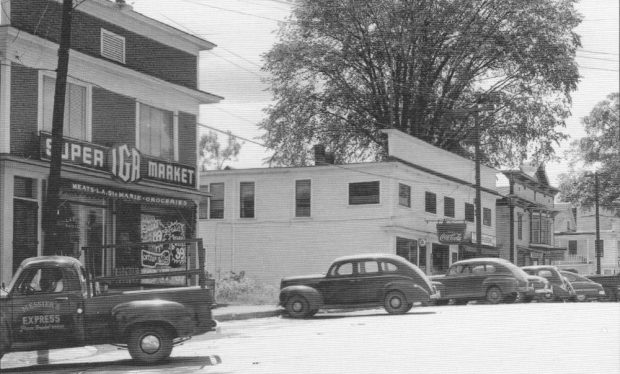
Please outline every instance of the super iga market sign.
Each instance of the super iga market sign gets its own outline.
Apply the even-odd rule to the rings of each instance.
[[[141,154],[137,149],[126,144],[121,144],[114,147],[108,147],[72,139],[64,138],[62,148],[62,163],[70,164],[111,173],[113,177],[127,183],[135,183],[143,179],[157,182],[190,187],[195,187],[195,167],[152,158]],[[51,134],[41,133],[41,141],[40,158],[46,160],[51,160]]]

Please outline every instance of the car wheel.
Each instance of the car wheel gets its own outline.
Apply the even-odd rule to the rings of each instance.
[[[389,291],[385,297],[384,302],[384,307],[387,312],[391,314],[403,314],[411,309],[412,305],[408,303],[403,293],[399,291]]]
[[[169,329],[162,326],[142,325],[131,329],[128,338],[127,347],[132,358],[137,361],[143,364],[151,364],[159,362],[169,357],[172,349],[172,334]]]
[[[311,311],[309,305],[308,301],[302,296],[298,295],[294,295],[289,298],[286,304],[286,310],[289,316],[293,318],[304,318],[310,316]]]
[[[503,298],[503,296],[500,289],[496,286],[492,286],[487,290],[486,295],[486,301],[491,304],[497,304],[501,302]]]

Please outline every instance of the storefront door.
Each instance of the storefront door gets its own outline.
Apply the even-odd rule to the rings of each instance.
[[[19,199],[14,199],[13,212],[13,274],[24,259],[31,257],[37,256],[38,239],[38,203],[34,201],[23,200]]]
[[[449,245],[444,245],[433,243],[432,246],[432,264],[433,274],[444,274],[447,270],[449,266]]]

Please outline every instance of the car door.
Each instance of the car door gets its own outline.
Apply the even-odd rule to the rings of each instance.
[[[82,327],[77,325],[75,321],[81,321],[81,316],[77,316],[79,305],[81,300],[79,291],[72,290],[68,283],[62,279],[65,272],[60,268],[31,267],[22,272],[9,296],[12,313],[11,319],[14,343],[18,346],[22,346],[34,348],[39,347],[55,347],[70,346],[76,344]],[[54,273],[62,276],[52,285],[45,288],[47,273]]]
[[[448,270],[446,274],[443,278],[438,279],[445,287],[445,295],[441,295],[442,298],[457,298],[461,295],[462,291],[461,285],[463,276],[462,271],[465,266],[463,265],[452,265]]]
[[[383,288],[386,282],[393,278],[393,276],[382,272],[378,260],[363,260],[358,262],[358,273],[357,280],[354,284],[353,291],[356,295],[357,302],[362,303],[376,303],[381,301]]]
[[[463,296],[471,298],[478,298],[486,296],[486,287],[485,280],[487,277],[486,265],[483,263],[472,263],[470,266],[469,272],[467,277],[464,277],[463,286]]]
[[[324,279],[320,281],[318,286],[322,293],[325,304],[330,305],[337,305],[350,304],[356,301],[356,287],[359,287],[358,282],[356,264],[354,261],[346,261],[344,262],[334,264]]]

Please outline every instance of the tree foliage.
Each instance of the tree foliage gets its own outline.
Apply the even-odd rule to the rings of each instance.
[[[220,144],[217,133],[213,131],[210,131],[206,134],[202,135],[199,141],[199,149],[201,170],[220,170],[224,168],[224,165],[227,161],[236,160],[242,145],[229,131],[227,134],[228,139],[225,148]]]
[[[493,111],[479,112],[484,149],[489,164],[517,165],[525,158],[544,159],[553,153],[553,145],[566,137],[558,129],[569,115],[570,93],[575,90],[579,77],[574,55],[581,42],[574,30],[581,20],[574,8],[575,0],[298,0],[289,21],[280,28],[280,40],[265,56],[264,70],[270,74],[269,83],[276,103],[266,109],[266,118],[259,126],[265,130],[264,143],[275,150],[271,163],[287,165],[304,165],[309,163],[312,144],[321,143],[334,153],[337,162],[379,159],[385,154],[385,142],[379,130],[393,127],[437,146],[465,155],[473,153],[472,133],[476,104],[490,96],[497,105]]]
[[[589,115],[583,118],[582,122],[585,128],[586,136],[573,142],[569,151],[570,167],[569,173],[560,176],[560,196],[563,200],[588,207],[594,205],[594,180],[592,171],[586,170],[596,164],[599,182],[599,202],[601,206],[611,207],[618,204],[620,197],[620,116],[619,92],[608,95],[606,100],[599,102],[592,110]]]

